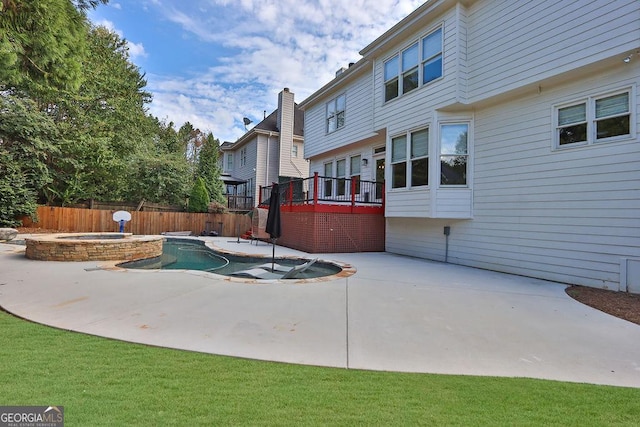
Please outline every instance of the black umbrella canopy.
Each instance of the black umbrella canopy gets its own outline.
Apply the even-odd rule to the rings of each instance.
[[[280,203],[280,198],[279,185],[275,183],[272,186],[267,221],[265,229],[266,232],[269,233],[272,239],[278,239],[281,235],[281,226]]]

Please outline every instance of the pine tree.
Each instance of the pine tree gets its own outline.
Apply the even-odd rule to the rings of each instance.
[[[218,162],[219,140],[215,139],[210,132],[206,138],[200,149],[198,157],[198,168],[197,175],[203,179],[209,193],[211,200],[226,206],[226,200],[224,194],[224,184],[220,178],[221,172]]]
[[[204,213],[208,212],[208,207],[210,202],[210,198],[208,193],[204,182],[202,178],[198,178],[194,184],[189,200],[188,207],[188,212],[199,212]]]

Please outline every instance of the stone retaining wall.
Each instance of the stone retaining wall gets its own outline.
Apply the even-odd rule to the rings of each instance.
[[[95,236],[88,233],[80,233],[78,234],[55,234],[30,237],[26,239],[26,257],[35,260],[53,261],[134,260],[156,257],[162,255],[163,236],[134,236],[130,234],[110,233],[101,233]],[[99,239],[101,235],[109,238]]]

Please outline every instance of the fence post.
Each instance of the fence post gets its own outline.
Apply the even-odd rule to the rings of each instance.
[[[289,181],[288,192],[289,204],[290,208],[293,204],[293,181]]]
[[[317,205],[318,203],[318,186],[319,176],[318,172],[314,172],[314,180],[313,199],[314,205]]]
[[[351,186],[350,184],[351,190],[350,188],[351,194],[351,203],[352,209],[355,205],[356,189],[356,180],[358,179],[352,178],[350,181]]]

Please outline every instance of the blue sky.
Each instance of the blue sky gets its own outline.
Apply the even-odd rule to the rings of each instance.
[[[148,111],[159,118],[175,122],[177,127],[188,121],[202,130],[212,132],[221,142],[234,141],[244,133],[243,117],[249,117],[255,124],[262,120],[264,109],[269,115],[277,106],[277,94],[286,86],[294,93],[296,102],[300,102],[332,79],[339,68],[360,59],[359,51],[421,4],[421,0],[145,0],[111,0],[108,5],[102,5],[88,14],[93,24],[107,26],[128,41],[131,60],[146,74],[147,88],[153,95],[153,100]]]

